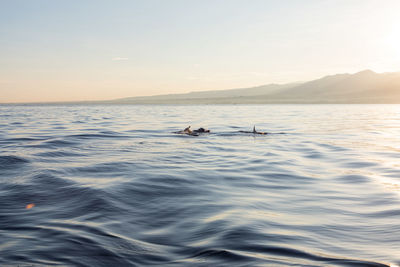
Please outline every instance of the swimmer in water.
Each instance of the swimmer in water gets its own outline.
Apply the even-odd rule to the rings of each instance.
[[[185,134],[190,135],[197,136],[201,133],[209,133],[210,131],[210,130],[203,128],[202,127],[196,130],[193,130],[192,132],[191,128],[190,130],[191,126],[189,126],[182,131],[174,132],[180,134]]]
[[[189,134],[193,133],[192,132],[191,128],[190,130],[191,126],[189,126],[183,130],[183,133]]]
[[[195,133],[208,133],[211,131],[207,129],[201,127],[201,128],[198,129],[193,131]]]

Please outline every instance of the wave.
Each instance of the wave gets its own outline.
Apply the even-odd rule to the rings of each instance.
[[[348,107],[343,112],[336,106],[242,106],[207,106],[207,112],[188,106],[100,106],[66,106],[14,107],[13,116],[0,116],[1,133],[0,176],[0,265],[67,266],[149,266],[153,265],[166,266],[389,266],[400,261],[398,254],[400,203],[398,154],[394,153],[398,144],[398,121],[384,118],[398,118],[399,107],[384,108],[364,106]],[[181,125],[206,126],[214,132],[197,137],[172,134]],[[237,132],[248,124],[249,119],[272,134],[256,136]],[[359,121],[359,115],[369,119]],[[382,133],[383,138],[377,138],[377,133]]]
[[[21,167],[26,164],[30,162],[27,158],[20,157],[11,155],[2,155],[4,156],[0,156],[0,170],[3,169],[13,169]]]

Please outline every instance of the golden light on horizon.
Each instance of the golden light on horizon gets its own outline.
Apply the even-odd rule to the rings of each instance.
[[[397,14],[400,7],[400,1],[388,0],[383,4],[378,0],[337,2],[333,1],[309,1],[306,5],[299,1],[295,3],[258,1],[250,5],[243,2],[214,5],[213,12],[208,12],[210,3],[196,3],[189,1],[185,4],[171,3],[167,5],[172,11],[167,13],[161,4],[144,17],[138,10],[147,10],[147,1],[130,1],[121,6],[111,3],[100,5],[95,13],[91,7],[75,3],[64,3],[69,12],[60,12],[61,3],[44,1],[45,10],[35,10],[35,4],[28,2],[33,8],[23,8],[13,0],[3,4],[1,11],[14,16],[0,16],[0,25],[4,26],[0,48],[1,69],[0,74],[0,103],[76,101],[99,101],[130,97],[185,93],[196,91],[219,90],[250,87],[275,83],[281,84],[312,80],[339,73],[355,73],[368,68],[376,72],[400,72],[400,21]],[[74,8],[82,9],[82,13],[74,14]],[[139,12],[136,16],[124,11]],[[181,12],[181,8],[187,9],[189,13]],[[63,29],[63,35],[54,34]],[[100,14],[111,15],[106,19]],[[55,13],[60,19],[54,20]]]

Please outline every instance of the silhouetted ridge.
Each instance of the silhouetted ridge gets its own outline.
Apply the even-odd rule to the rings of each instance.
[[[174,94],[143,97],[135,97],[119,99],[107,102],[111,103],[152,104],[252,104],[275,103],[400,103],[400,73],[382,73],[380,74],[368,69],[352,74],[339,74],[326,76],[309,82],[288,84],[272,84],[248,88],[224,90],[193,92],[182,94]]]

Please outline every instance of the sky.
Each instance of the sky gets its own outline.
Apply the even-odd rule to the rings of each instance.
[[[400,72],[400,0],[291,0],[279,1],[257,0],[106,0],[0,0],[0,103],[95,100],[103,100],[127,97],[249,87],[272,83],[285,83],[312,80],[329,74],[358,72],[367,68],[378,72]]]

